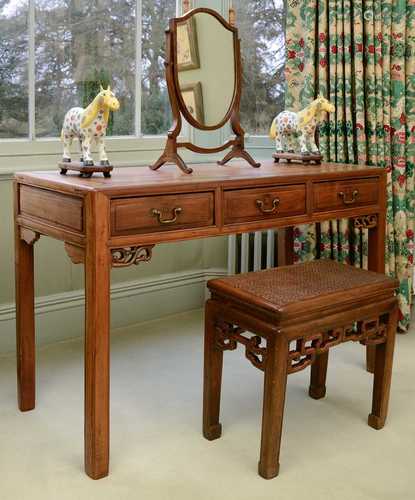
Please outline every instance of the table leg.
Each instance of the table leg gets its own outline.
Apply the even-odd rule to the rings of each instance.
[[[85,471],[92,479],[98,479],[108,475],[109,463],[109,364],[110,300],[110,271],[111,267],[110,252],[107,244],[109,220],[109,207],[108,200],[103,194],[93,193],[87,197],[87,241],[85,271],[86,304],[85,319],[85,457]]]
[[[15,246],[15,289],[16,311],[16,338],[17,360],[18,406],[21,411],[28,411],[34,409],[35,405],[35,327],[34,300],[34,259],[33,244],[29,244],[20,237],[20,227],[16,225]]]
[[[223,362],[223,351],[217,347],[216,342],[215,308],[213,300],[209,300],[206,304],[205,311],[205,327],[204,350],[204,382],[203,405],[203,434],[206,439],[211,440],[219,438],[222,430],[220,422],[220,406]]]
[[[375,227],[369,228],[368,233],[368,269],[375,272],[384,273],[385,271],[385,252],[386,222],[385,213],[377,214],[377,223]],[[374,373],[375,367],[376,352],[377,346],[367,346],[366,351],[366,367],[368,372]]]

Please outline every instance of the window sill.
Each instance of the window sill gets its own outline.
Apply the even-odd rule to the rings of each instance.
[[[60,154],[62,150],[62,144],[59,138],[40,138],[33,141],[25,139],[20,139],[0,140],[0,159],[9,156],[17,157],[39,155],[51,155]],[[164,145],[167,138],[164,136],[127,137],[106,137],[106,147],[109,152],[132,151],[146,150],[151,151],[160,150]],[[75,153],[78,141],[74,139],[73,150]]]
[[[56,138],[47,138],[34,141],[16,139],[0,141],[0,176],[3,180],[12,178],[13,174],[18,171],[49,170],[55,170],[62,154],[62,146],[60,140]],[[112,162],[117,166],[146,165],[155,161],[164,149],[166,136],[147,136],[142,138],[132,137],[108,137],[106,141],[107,151]],[[251,136],[247,135],[245,139],[246,148],[250,150],[257,159],[270,158],[273,150],[273,144],[267,136]],[[214,161],[221,158],[222,154],[210,155],[197,155],[190,152],[182,151],[185,161],[194,163]],[[74,159],[77,155],[77,144],[73,145]],[[183,136],[178,139],[185,142],[189,137]],[[222,139],[226,138],[225,133]]]
[[[33,141],[24,139],[0,140],[0,175],[9,175],[19,170],[43,170],[56,169],[56,165],[60,160],[62,152],[62,145],[59,138],[46,138]],[[166,136],[148,136],[144,137],[107,137],[106,142],[106,148],[111,161],[116,164],[130,163],[143,164],[156,160],[164,148],[166,141]],[[75,139],[72,149],[74,159],[78,156],[78,146]],[[96,148],[91,149],[96,156]]]
[[[248,149],[263,149],[270,150],[274,149],[274,141],[272,141],[269,137],[265,135],[261,136],[251,136],[248,134],[246,135],[245,136],[245,144]]]

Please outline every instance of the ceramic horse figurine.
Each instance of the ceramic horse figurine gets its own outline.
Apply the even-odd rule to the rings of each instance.
[[[94,99],[85,109],[78,107],[71,108],[65,116],[61,134],[61,139],[63,143],[63,162],[67,163],[71,162],[70,148],[74,137],[77,137],[79,141],[81,154],[81,162],[86,166],[93,166],[94,162],[91,153],[91,145],[94,140],[98,146],[100,165],[105,166],[110,165],[107,156],[105,148],[105,138],[109,115],[109,111],[117,111],[120,106],[119,102],[111,90],[110,85],[105,91],[101,85],[100,91]]]
[[[306,155],[315,154],[319,154],[319,150],[315,142],[315,131],[318,124],[322,121],[324,112],[331,113],[335,111],[335,106],[322,96],[320,95],[305,108],[297,113],[290,111],[283,111],[273,120],[270,131],[270,137],[275,140],[277,153],[296,153],[300,148],[300,153]]]

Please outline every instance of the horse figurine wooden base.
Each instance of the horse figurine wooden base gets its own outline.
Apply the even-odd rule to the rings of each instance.
[[[303,162],[321,162],[321,156],[318,147],[315,142],[315,134],[317,126],[322,121],[325,112],[331,113],[335,111],[335,106],[320,94],[316,99],[305,108],[298,113],[290,111],[283,111],[273,120],[270,131],[270,135],[271,139],[275,140],[276,148],[276,152],[273,156],[275,160],[284,159],[291,161],[299,160]]]
[[[81,176],[91,177],[94,172],[103,172],[105,177],[109,177],[112,169],[105,150],[105,137],[108,124],[109,112],[118,110],[120,106],[119,102],[109,86],[105,91],[101,85],[100,91],[91,103],[85,109],[78,107],[71,108],[65,116],[61,134],[61,140],[63,144],[63,156],[62,161],[59,165],[62,174],[66,174],[67,170],[74,170],[79,171]],[[79,142],[81,155],[80,162],[72,163],[70,150],[74,137],[78,138]],[[94,141],[98,145],[100,165],[95,166],[91,153],[91,146]]]

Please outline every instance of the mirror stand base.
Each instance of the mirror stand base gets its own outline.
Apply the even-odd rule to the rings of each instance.
[[[252,167],[257,168],[261,166],[261,164],[255,161],[249,153],[239,145],[235,145],[231,151],[227,153],[223,160],[217,162],[217,164],[222,166],[232,159],[237,158],[241,158],[247,161]]]
[[[193,169],[187,166],[181,156],[176,152],[166,153],[165,151],[161,156],[155,163],[148,167],[153,170],[157,170],[166,163],[172,163],[178,166],[184,173],[189,174],[193,173]]]

